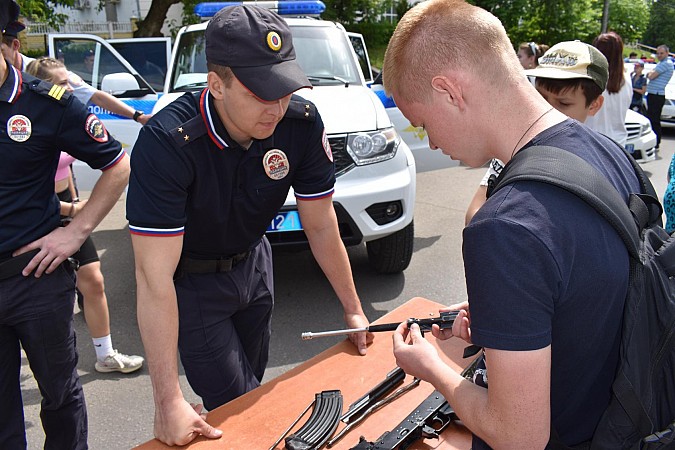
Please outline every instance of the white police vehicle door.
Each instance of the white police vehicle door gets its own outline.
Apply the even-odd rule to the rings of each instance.
[[[158,98],[157,90],[153,86],[163,87],[164,80],[159,80],[159,73],[166,72],[166,65],[170,57],[170,38],[147,38],[128,40],[117,39],[109,42],[96,35],[82,34],[49,34],[47,38],[49,56],[63,60],[69,70],[79,75],[91,86],[109,93],[136,110],[151,113]],[[116,115],[96,105],[89,103],[88,110],[100,118],[110,133],[119,141],[127,152],[131,151],[138,135],[140,124],[128,118]],[[145,45],[145,50],[155,55],[147,66],[150,82],[114,47],[119,48],[129,56],[137,53],[128,45],[129,41],[133,41],[135,45]],[[83,163],[75,162],[74,168],[79,190],[87,191],[92,188],[100,173],[91,169]],[[154,45],[155,50],[150,52],[148,45]],[[90,60],[85,64],[85,55]]]

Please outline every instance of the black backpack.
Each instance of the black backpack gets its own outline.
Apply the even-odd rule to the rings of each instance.
[[[661,226],[662,209],[653,186],[637,163],[626,153],[641,183],[643,194],[630,194],[629,206],[607,178],[584,160],[571,152],[553,147],[535,146],[520,150],[488,188],[488,197],[507,184],[519,181],[537,181],[551,184],[573,193],[590,205],[612,225],[624,241],[630,255],[629,287],[624,309],[619,364],[613,384],[610,404],[603,414],[591,442],[583,444],[578,448],[605,449],[660,449],[675,448],[675,277],[675,248],[675,234],[672,238]],[[564,448],[553,429],[549,448]]]

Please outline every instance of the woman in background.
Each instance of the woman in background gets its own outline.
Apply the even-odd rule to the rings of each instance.
[[[537,44],[533,42],[526,43],[521,43],[517,51],[518,58],[521,64],[524,69],[532,69],[538,67],[538,60],[549,48],[549,46],[542,44]]]
[[[590,128],[611,138],[623,146],[625,146],[627,139],[627,130],[625,124],[626,113],[630,106],[633,94],[632,83],[630,76],[624,69],[623,48],[622,38],[616,32],[607,32],[596,37],[592,44],[607,58],[609,70],[609,77],[606,90],[603,92],[604,102],[602,107],[595,115],[588,118],[585,123]]]

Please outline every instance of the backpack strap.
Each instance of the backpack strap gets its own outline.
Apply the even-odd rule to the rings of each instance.
[[[592,207],[613,226],[625,244],[631,256],[639,261],[639,248],[640,236],[637,224],[648,223],[650,214],[643,202],[633,201],[635,212],[631,211],[622,197],[610,182],[591,165],[575,154],[555,147],[545,146],[532,146],[519,151],[505,167],[493,186],[488,191],[488,197],[507,185],[517,181],[535,181],[554,185],[576,195]]]

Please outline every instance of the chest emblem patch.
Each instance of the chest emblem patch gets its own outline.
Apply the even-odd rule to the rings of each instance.
[[[328,157],[329,161],[333,162],[333,156],[329,141],[326,134],[325,129],[324,129],[322,137],[322,144],[327,157]]]
[[[32,125],[30,121],[26,116],[22,115],[15,115],[10,117],[7,123],[7,133],[9,137],[13,140],[17,142],[23,142],[27,141],[30,137],[32,132]]]
[[[289,172],[289,162],[285,153],[278,149],[272,149],[267,151],[263,157],[263,166],[268,177],[274,180],[280,180],[287,176]]]
[[[87,118],[85,124],[85,130],[90,137],[96,141],[103,143],[108,141],[108,134],[106,128],[97,116],[91,113]]]

